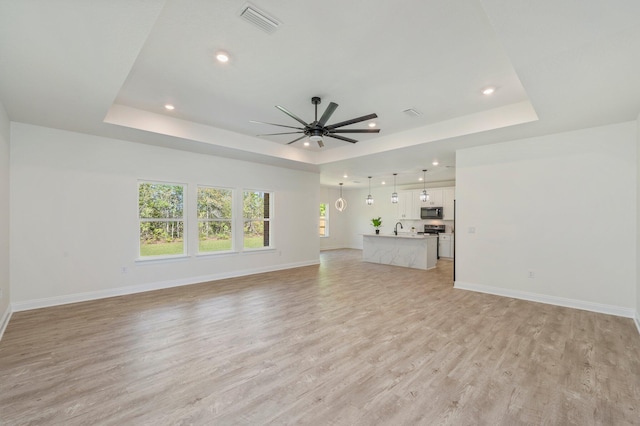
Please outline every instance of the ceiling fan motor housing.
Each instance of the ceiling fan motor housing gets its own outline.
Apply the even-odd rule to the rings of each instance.
[[[312,141],[318,141],[322,140],[323,132],[323,130],[321,129],[312,129],[309,133],[309,139]]]

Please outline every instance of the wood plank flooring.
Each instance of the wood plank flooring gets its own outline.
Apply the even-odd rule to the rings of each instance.
[[[640,338],[631,319],[452,289],[452,262],[441,260],[435,270],[425,271],[360,262],[361,250],[336,250],[321,253],[321,265],[13,314],[0,346],[0,425],[482,425],[640,425]]]

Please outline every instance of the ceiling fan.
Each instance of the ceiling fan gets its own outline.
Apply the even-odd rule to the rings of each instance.
[[[324,146],[323,137],[330,137],[352,143],[355,143],[359,141],[343,136],[336,133],[379,133],[381,129],[338,129],[341,127],[376,118],[377,114],[374,113],[330,125],[326,124],[339,105],[331,101],[319,120],[318,119],[318,106],[321,102],[321,97],[312,97],[311,101],[315,108],[315,119],[312,123],[307,123],[303,120],[283,107],[278,105],[275,107],[283,112],[303,125],[305,127],[296,127],[285,125],[255,121],[251,121],[252,123],[267,124],[282,127],[297,129],[296,131],[280,133],[262,134],[257,136],[269,136],[274,135],[297,134],[302,133],[303,135],[287,143],[292,144],[306,137],[312,141],[316,141],[321,148]]]

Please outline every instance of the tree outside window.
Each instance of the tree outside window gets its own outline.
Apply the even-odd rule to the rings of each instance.
[[[199,186],[197,193],[198,230],[199,238],[198,251],[202,253],[232,250],[233,246],[232,231],[232,190],[209,187]]]
[[[327,204],[321,202],[320,206],[319,227],[319,237],[329,237],[329,209],[327,208]]]
[[[180,255],[185,254],[184,235],[184,185],[149,182],[140,182],[138,194],[139,214],[139,229],[140,257]]]
[[[244,248],[256,248],[271,247],[270,235],[271,216],[271,193],[259,191],[243,191],[243,198],[244,237]]]

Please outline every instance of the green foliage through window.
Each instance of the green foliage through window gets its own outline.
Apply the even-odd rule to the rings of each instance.
[[[198,225],[199,243],[198,252],[210,252],[232,250],[233,246],[232,241],[232,191],[228,189],[223,189],[207,187],[198,187],[197,203]]]
[[[271,247],[270,237],[271,209],[271,198],[269,192],[253,191],[243,191],[243,198],[244,237],[244,248],[250,248]]]
[[[140,182],[139,187],[138,201],[139,207],[140,239],[140,256],[156,256],[184,254],[184,189],[183,185]]]
[[[328,213],[327,204],[321,202],[320,206],[319,229],[319,236],[322,237],[328,237]]]

